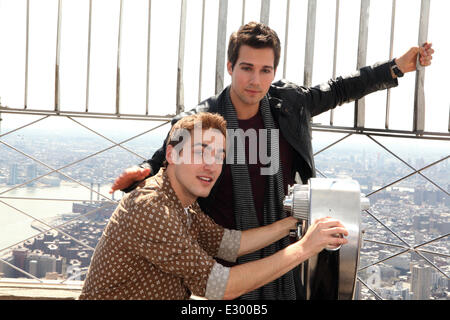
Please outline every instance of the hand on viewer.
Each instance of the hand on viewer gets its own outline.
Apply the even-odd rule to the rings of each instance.
[[[321,218],[314,221],[300,241],[302,243],[306,250],[311,251],[313,255],[317,254],[327,247],[337,247],[345,244],[349,241],[343,237],[336,237],[335,234],[340,234],[344,236],[348,236],[348,232],[341,222],[334,218],[328,217],[324,217],[326,218]]]

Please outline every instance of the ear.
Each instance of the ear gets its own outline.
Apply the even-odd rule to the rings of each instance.
[[[231,76],[233,71],[232,64],[230,61],[227,61],[227,70],[230,76]]]
[[[166,148],[166,160],[168,163],[169,164],[173,164],[174,162],[173,155],[174,147],[172,145],[168,145]]]

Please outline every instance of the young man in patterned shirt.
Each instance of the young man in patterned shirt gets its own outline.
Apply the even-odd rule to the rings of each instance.
[[[315,177],[315,170],[311,134],[311,125],[313,117],[345,103],[351,102],[378,90],[396,87],[398,83],[397,77],[416,70],[417,61],[423,66],[430,66],[434,50],[430,42],[421,47],[413,47],[401,56],[386,62],[364,67],[348,76],[335,78],[314,87],[304,87],[285,80],[274,81],[281,53],[281,44],[276,32],[266,25],[255,22],[250,22],[231,34],[228,46],[227,70],[231,78],[231,83],[220,93],[203,101],[193,109],[175,116],[172,123],[187,115],[201,111],[207,111],[224,115],[230,129],[254,130],[278,128],[280,134],[273,144],[270,139],[256,135],[256,141],[253,145],[267,144],[267,151],[272,146],[279,145],[279,151],[272,152],[271,155],[280,155],[270,160],[274,167],[281,169],[270,175],[261,174],[264,165],[259,157],[254,163],[246,155],[244,165],[229,162],[228,157],[221,176],[207,198],[199,198],[198,201],[203,211],[217,223],[226,228],[242,230],[268,225],[285,217],[282,207],[282,201],[290,185],[301,182],[306,184],[309,178]],[[293,270],[273,282],[240,298],[254,300],[265,299],[271,300],[306,299],[305,288],[300,278],[300,270]],[[150,159],[137,166],[126,169],[115,181],[110,192],[120,189],[128,193],[143,179],[158,172],[166,153],[164,144]],[[237,259],[239,264],[264,258],[284,248],[292,242],[286,237],[261,250]],[[218,260],[226,266],[233,266],[234,264]],[[250,149],[250,143],[246,143],[244,153]]]
[[[96,248],[81,294],[79,299],[188,299],[192,294],[210,299],[233,299],[253,290],[279,277],[328,246],[337,246],[347,243],[347,239],[333,237],[336,232],[347,236],[347,231],[339,221],[331,218],[324,218],[316,221],[301,240],[266,258],[227,268],[213,258],[235,261],[238,257],[258,250],[288,235],[290,229],[295,228],[297,220],[291,216],[267,226],[241,231],[224,229],[203,213],[196,201],[198,197],[206,197],[221,173],[225,152],[226,122],[219,114],[199,113],[182,119],[173,126],[168,138],[166,152],[166,165],[154,176],[146,180],[136,189],[123,197],[111,218]]]

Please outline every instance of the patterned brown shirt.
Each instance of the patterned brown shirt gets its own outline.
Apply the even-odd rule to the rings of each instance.
[[[213,257],[217,257],[229,261],[236,261],[241,235],[240,231],[224,229],[203,213],[196,202],[188,208],[184,208],[172,188],[164,167],[156,175],[146,180],[143,186],[124,196],[113,214],[95,250],[87,276],[79,299],[188,299],[192,294],[210,299],[222,299],[229,274],[229,269],[216,262]]]

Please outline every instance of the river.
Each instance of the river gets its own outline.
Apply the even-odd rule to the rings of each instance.
[[[2,197],[48,198],[61,199],[90,200],[90,191],[76,183],[62,181],[60,187],[24,187],[18,188],[0,195],[0,198],[4,203],[0,202],[0,251],[5,248],[39,233],[39,232],[31,227],[31,223],[33,219],[8,206],[5,203],[15,207],[20,210],[38,219],[43,219],[53,217],[60,214],[72,212],[72,201],[29,200],[19,199],[9,199]],[[108,192],[111,185],[100,185],[100,193],[106,196],[110,196]],[[0,187],[0,194],[11,187],[8,186],[4,187]],[[93,200],[97,200],[97,194],[93,193]],[[122,193],[115,192],[116,198]],[[96,184],[93,190],[97,190]]]

